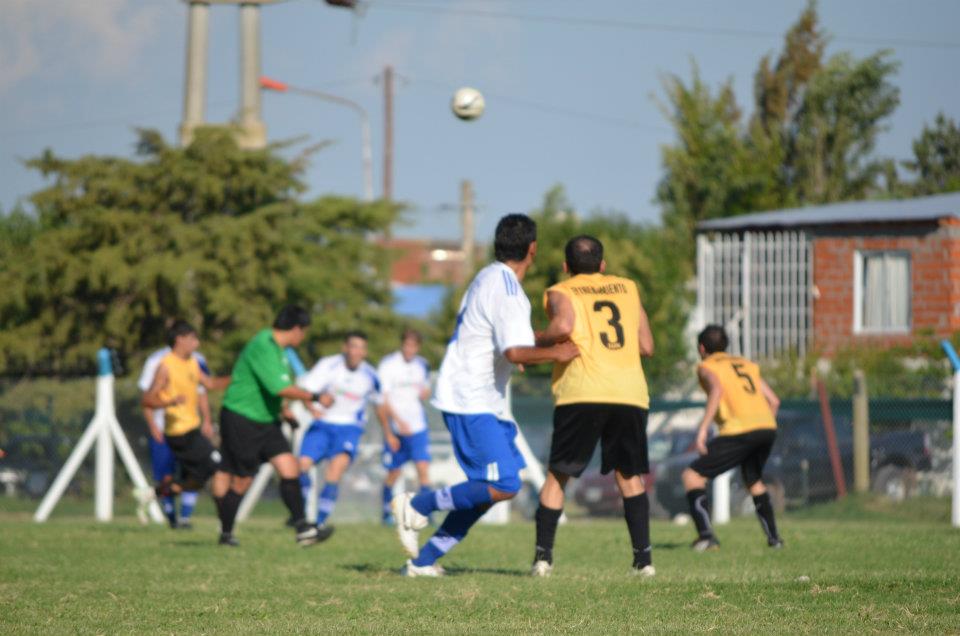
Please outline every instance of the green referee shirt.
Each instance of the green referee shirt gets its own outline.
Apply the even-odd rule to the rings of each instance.
[[[275,342],[271,329],[267,328],[262,330],[245,345],[232,371],[231,382],[225,393],[223,404],[226,408],[255,422],[266,424],[272,424],[278,420],[283,400],[277,393],[293,384],[293,373],[282,348]]]

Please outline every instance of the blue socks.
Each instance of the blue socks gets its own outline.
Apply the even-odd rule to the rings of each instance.
[[[318,501],[317,525],[322,525],[333,511],[338,495],[339,488],[338,483],[327,483],[321,491]]]
[[[384,485],[382,491],[382,514],[384,519],[386,519],[392,514],[391,505],[393,497],[393,488],[390,486]]]
[[[469,530],[480,518],[486,510],[476,507],[471,509],[454,510],[449,513],[440,528],[421,549],[418,557],[413,560],[413,564],[420,567],[434,564],[439,558],[443,556],[459,543],[467,534]]]
[[[412,499],[411,504],[414,509],[425,516],[437,510],[452,510],[463,511],[490,504],[492,500],[487,483],[471,480],[435,491],[423,489]]]
[[[195,491],[186,491],[180,494],[180,515],[182,520],[188,520],[191,516],[194,510],[197,500],[199,494]]]

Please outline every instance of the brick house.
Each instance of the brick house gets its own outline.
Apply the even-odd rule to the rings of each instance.
[[[743,355],[762,357],[792,350],[802,354],[812,349],[828,356],[840,348],[852,345],[888,346],[908,343],[917,335],[947,336],[960,330],[960,192],[898,201],[864,201],[751,214],[702,222],[697,226],[697,303],[695,324],[722,323],[731,331],[734,348]]]

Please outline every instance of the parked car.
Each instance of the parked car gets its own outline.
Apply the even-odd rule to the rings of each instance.
[[[623,510],[623,502],[612,471],[604,476],[599,471],[599,451],[597,451],[592,464],[576,482],[573,493],[575,502],[586,509],[588,514],[596,516],[619,515]],[[648,440],[648,455],[650,463],[650,473],[644,476],[644,484],[649,494],[651,505],[651,515],[656,516],[669,516],[657,503],[654,493],[658,465],[671,457],[688,451],[694,442],[695,431],[688,429],[673,429],[668,431],[653,433]]]
[[[781,410],[778,414],[778,435],[764,472],[764,479],[775,507],[781,509],[789,505],[801,505],[811,501],[820,501],[835,498],[836,490],[821,416]],[[911,494],[916,481],[916,471],[930,469],[930,445],[928,435],[919,431],[899,430],[870,434],[871,482],[874,490],[896,499],[901,499]],[[680,473],[697,457],[696,450],[692,450],[672,457],[661,464],[654,489],[659,503],[671,516],[688,510]],[[853,455],[852,426],[849,418],[834,418],[837,443],[847,485],[852,487],[853,473]],[[731,485],[731,509],[734,513],[753,514],[753,502],[737,474]]]

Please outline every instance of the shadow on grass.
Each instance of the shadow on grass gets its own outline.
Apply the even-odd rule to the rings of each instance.
[[[461,567],[444,568],[447,576],[455,576],[477,574],[492,574],[501,576],[520,577],[529,577],[528,571],[522,570],[517,570],[501,568]],[[347,564],[338,566],[342,569],[364,574],[394,574],[399,575],[401,569],[394,567],[386,567],[381,564],[367,563],[359,564]]]
[[[656,550],[672,550],[676,549],[689,548],[690,543],[682,542],[663,542],[661,543],[652,543],[652,548]]]

